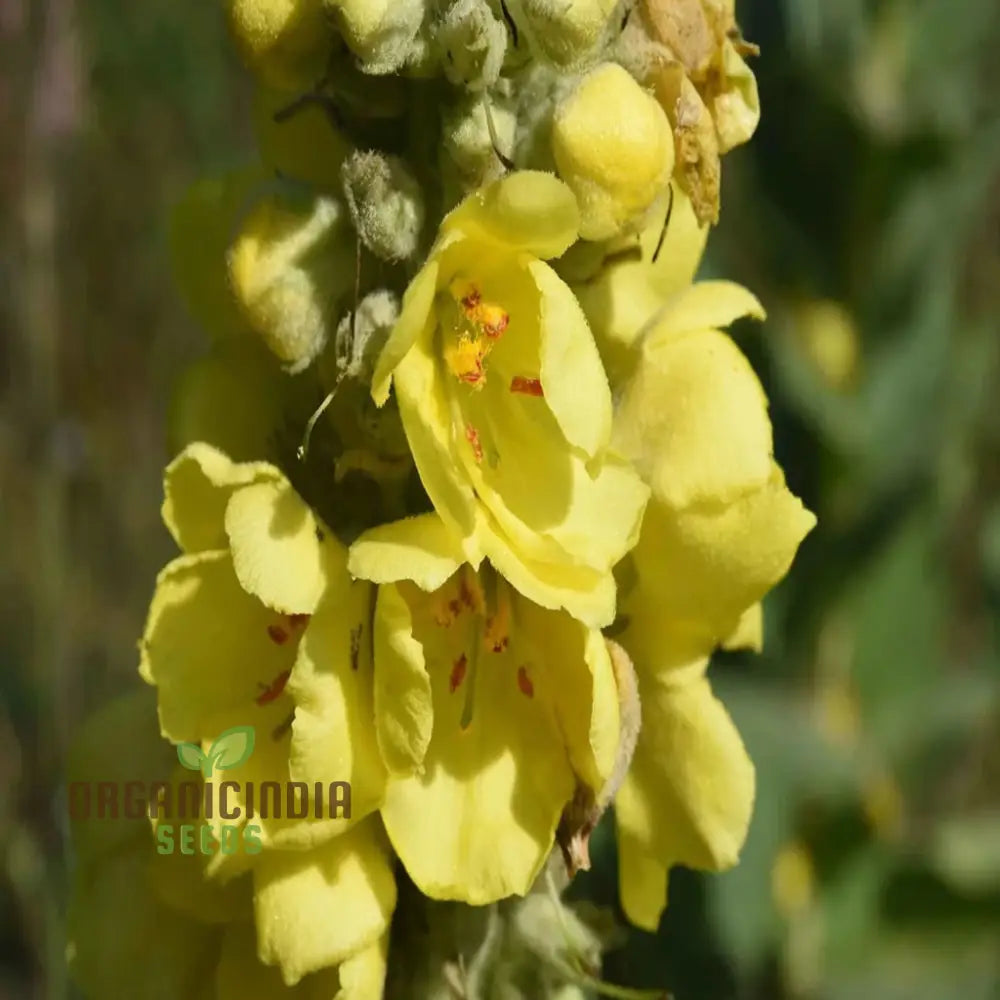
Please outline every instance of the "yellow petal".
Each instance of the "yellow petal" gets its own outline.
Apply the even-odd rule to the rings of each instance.
[[[659,343],[686,333],[726,327],[737,320],[746,316],[763,321],[766,317],[765,309],[751,292],[739,285],[729,281],[713,280],[698,282],[679,292],[666,302],[648,336],[647,343],[651,349]]]
[[[574,792],[575,780],[554,706],[561,693],[527,632],[512,627],[507,646],[497,649],[486,646],[474,615],[462,613],[448,625],[435,616],[435,602],[447,601],[447,594],[428,597],[410,586],[404,590],[414,612],[415,635],[423,647],[427,672],[431,680],[434,714],[433,731],[420,774],[390,778],[382,815],[394,847],[416,885],[431,898],[458,899],[476,905],[527,892],[549,854],[562,809]]]
[[[433,304],[437,286],[439,266],[433,256],[411,282],[405,293],[399,317],[379,357],[372,382],[372,397],[379,406],[383,405],[388,397],[393,374],[400,363],[420,337],[428,332],[427,328],[434,322]]]
[[[464,561],[455,537],[437,514],[424,514],[377,527],[364,533],[349,549],[348,570],[353,577],[369,580],[379,584],[410,580],[426,591],[432,591],[443,585]]]
[[[379,589],[375,623],[375,724],[382,757],[391,774],[409,774],[421,766],[431,737],[433,713],[430,681],[425,669],[423,649],[413,635],[413,625],[409,606],[396,587],[388,583]]]
[[[516,252],[523,252],[544,259],[557,258],[577,240],[580,218],[576,200],[569,187],[552,174],[536,171],[521,170],[513,172],[467,197],[442,223],[442,232],[457,230],[471,237],[495,241]]]
[[[599,353],[579,304],[569,287],[544,263],[537,261],[528,266],[539,293],[541,342],[540,347],[541,380],[545,400],[569,444],[579,448],[589,457],[596,455],[608,442],[611,430],[612,408],[610,391]]]
[[[280,967],[285,983],[292,986],[308,973],[342,962],[378,941],[387,930],[396,901],[396,887],[388,850],[378,822],[371,819],[312,851],[265,851],[260,857],[254,871],[255,896],[254,901],[260,961]]]
[[[334,1000],[382,1000],[387,967],[389,936],[384,935],[378,942],[359,952],[341,964],[339,968],[340,991],[335,995]]]
[[[160,731],[173,742],[195,742],[217,735],[212,719],[222,713],[244,713],[263,689],[270,687],[275,678],[291,669],[295,653],[294,643],[276,641],[273,630],[284,628],[284,620],[241,589],[228,552],[207,552],[174,560],[159,574],[141,645],[140,673],[147,682],[158,686]]]
[[[171,852],[152,856],[149,861],[147,875],[151,889],[163,903],[190,919],[212,924],[224,924],[237,919],[249,919],[252,914],[252,888],[249,878],[233,879],[224,883],[206,878],[204,858],[197,854],[186,854],[177,848]]]
[[[351,782],[351,823],[365,817],[381,803],[386,775],[375,737],[371,619],[372,588],[367,583],[355,583],[347,590],[328,594],[318,607],[302,640],[288,687],[296,706],[289,765],[292,778],[309,783]]]
[[[729,337],[712,329],[655,346],[650,344],[626,389],[616,416],[614,447],[635,463],[639,473],[652,486],[654,498],[676,509],[700,503],[720,505],[768,482],[771,471],[772,435],[765,394],[748,360]]]
[[[763,607],[760,601],[749,607],[741,616],[737,627],[725,640],[722,645],[725,650],[749,650],[759,653],[763,648]]]
[[[694,664],[690,669],[669,675],[669,681],[657,680],[645,670],[640,675],[643,724],[632,765],[615,801],[618,826],[637,841],[643,849],[668,869],[675,864],[716,871],[730,868],[737,862],[749,825],[755,793],[754,770],[737,731],[725,708],[713,695],[702,664]]]
[[[639,841],[628,832],[619,819],[617,826],[617,849],[619,865],[619,896],[623,911],[630,922],[636,926],[651,933],[657,932],[662,913],[667,904],[668,868],[645,849]]]
[[[165,496],[162,509],[163,520],[178,545],[186,552],[193,553],[229,547],[224,525],[225,511],[234,488],[257,482],[281,480],[282,475],[276,467],[264,462],[236,463],[212,445],[198,442],[190,445],[168,465],[164,477]]]
[[[299,496],[288,482],[283,480],[257,483],[235,490],[226,509],[225,525],[230,544],[235,571],[242,587],[268,607],[287,614],[312,614],[326,587],[346,579],[346,551],[333,534]]]

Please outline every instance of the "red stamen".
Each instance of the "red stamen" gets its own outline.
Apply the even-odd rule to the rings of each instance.
[[[474,457],[477,462],[481,462],[483,458],[483,450],[477,430],[471,425],[466,425],[465,432],[466,438],[472,449]]]
[[[311,615],[302,613],[303,614],[293,614],[286,616],[287,620],[292,628],[296,629],[305,627],[308,623],[310,619]]]
[[[451,693],[455,693],[462,683],[465,677],[467,670],[467,656],[463,653],[454,663],[450,676],[449,683],[449,688]]]
[[[512,392],[538,397],[543,397],[544,391],[541,383],[539,379],[522,376],[514,376],[511,381],[510,390]]]
[[[487,337],[491,339],[497,339],[505,332],[509,325],[509,314],[505,313],[495,319],[495,320],[484,322],[483,329]]]
[[[479,290],[475,288],[461,300],[462,307],[466,312],[470,312],[476,309],[479,305],[481,301],[481,294]]]
[[[522,694],[529,698],[533,698],[534,692],[533,684],[528,674],[526,665],[518,668],[517,679],[518,687]]]
[[[289,634],[282,628],[279,625],[274,624],[267,626],[267,631],[268,635],[273,642],[278,645],[282,645],[289,639]]]
[[[286,670],[275,678],[269,686],[261,684],[262,692],[254,701],[259,706],[263,706],[272,702],[278,698],[283,692],[290,676],[291,670]]]

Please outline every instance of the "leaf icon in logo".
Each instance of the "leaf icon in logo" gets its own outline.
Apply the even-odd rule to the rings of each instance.
[[[201,770],[206,758],[204,753],[195,743],[181,743],[176,746],[177,755],[180,762],[185,768],[196,771]]]
[[[234,768],[245,762],[253,752],[255,741],[255,730],[253,726],[238,726],[225,731],[218,736],[209,749],[202,765],[203,774],[208,778],[214,769],[223,770]]]

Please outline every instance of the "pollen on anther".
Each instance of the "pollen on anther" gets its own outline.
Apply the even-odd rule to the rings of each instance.
[[[529,698],[533,698],[534,692],[534,686],[528,674],[527,667],[522,665],[518,668],[517,679],[518,687],[522,694]]]
[[[466,654],[462,653],[455,661],[452,668],[449,680],[449,689],[451,693],[455,693],[462,683],[466,675],[468,662]]]
[[[544,391],[540,379],[527,377],[518,375],[512,378],[510,386],[510,392],[517,393],[537,397],[544,397]]]

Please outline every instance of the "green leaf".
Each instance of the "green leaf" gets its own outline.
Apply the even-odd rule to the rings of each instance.
[[[255,730],[253,726],[238,726],[227,730],[220,734],[213,743],[207,755],[210,766],[209,774],[212,768],[220,770],[232,769],[244,763],[253,752],[255,740]]]
[[[191,743],[179,743],[176,748],[178,758],[181,764],[186,768],[196,771],[200,770],[205,760],[205,756],[201,749],[195,744]]]

